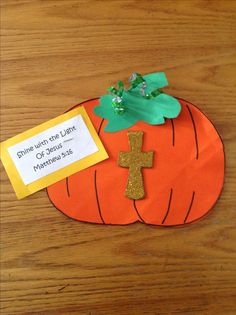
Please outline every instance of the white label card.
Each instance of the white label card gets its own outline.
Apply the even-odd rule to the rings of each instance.
[[[25,185],[29,184],[60,169],[65,167],[94,153],[98,151],[98,148],[93,139],[81,115],[77,115],[77,116],[58,124],[34,136],[12,146],[7,149]]]

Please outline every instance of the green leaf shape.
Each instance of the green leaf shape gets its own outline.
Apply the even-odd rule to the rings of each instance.
[[[143,121],[149,124],[154,125],[162,124],[165,122],[165,118],[176,118],[179,114],[181,110],[181,105],[177,99],[164,93],[160,94],[154,98],[148,99],[140,95],[139,87],[128,90],[124,90],[122,96],[125,107],[125,112],[121,114],[117,114],[114,110],[112,103],[113,95],[104,95],[100,97],[100,105],[94,108],[95,114],[102,118],[106,119],[108,121],[104,130],[106,132],[116,132],[130,127],[134,125],[139,121]],[[148,88],[147,92],[168,85],[166,77],[162,71],[158,73],[155,73],[144,76]]]
[[[158,73],[154,73],[143,76],[143,78],[146,82],[147,86],[146,91],[147,94],[150,94],[153,90],[161,88],[168,86],[168,81],[164,72],[156,72]],[[135,87],[137,88],[132,89],[132,93],[140,95],[139,86]]]
[[[100,105],[94,108],[94,112],[100,117],[108,120],[108,122],[105,127],[103,131],[110,132],[114,132],[128,128],[132,126],[136,123],[140,120],[130,113],[130,112],[128,108],[127,109],[124,113],[119,115],[120,114],[115,113],[115,112],[111,104],[112,104],[112,100],[113,96],[109,95],[102,95],[100,99]]]

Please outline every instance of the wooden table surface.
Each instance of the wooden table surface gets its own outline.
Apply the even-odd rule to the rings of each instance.
[[[236,297],[235,214],[236,148],[235,144],[236,100],[235,83],[236,65],[236,1],[135,1],[19,0],[3,0],[1,4],[2,10],[2,44],[1,141],[11,137],[60,114],[74,104],[103,94],[108,86],[120,79],[126,79],[134,70],[143,74],[155,71],[165,71],[170,82],[169,93],[188,100],[199,106],[214,123],[224,141],[227,165],[224,189],[220,199],[211,214],[198,223],[181,228],[166,228],[152,227],[137,223],[129,226],[101,226],[79,223],[65,217],[50,204],[45,191],[41,191],[18,202],[1,164],[1,314],[77,314],[81,315],[144,314],[236,314]]]

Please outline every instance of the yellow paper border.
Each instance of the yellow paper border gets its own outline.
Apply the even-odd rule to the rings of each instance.
[[[79,171],[95,164],[99,162],[108,158],[108,155],[84,107],[81,106],[68,112],[37,126],[11,138],[1,143],[0,144],[0,157],[10,180],[15,192],[18,199],[21,199],[52,184],[65,178]],[[24,184],[16,168],[14,163],[9,154],[7,148],[27,139],[41,132],[80,114],[83,117],[84,121],[90,132],[93,139],[98,147],[98,151],[88,156],[65,167],[52,173],[33,182],[27,185]]]

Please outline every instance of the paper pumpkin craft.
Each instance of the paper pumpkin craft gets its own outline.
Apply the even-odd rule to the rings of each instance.
[[[101,104],[100,99],[93,99],[82,103],[94,125],[109,155],[108,159],[72,175],[47,188],[49,198],[55,207],[66,215],[79,221],[103,224],[114,224],[125,225],[139,221],[148,224],[164,226],[170,226],[183,225],[197,220],[207,214],[214,205],[221,192],[224,178],[224,153],[222,141],[214,126],[202,112],[194,105],[182,99],[176,99],[181,107],[181,111],[176,118],[167,118],[164,123],[158,125],[147,123],[139,119],[128,128],[124,128],[116,132],[107,132],[105,128],[107,120],[98,116],[93,110]]]

